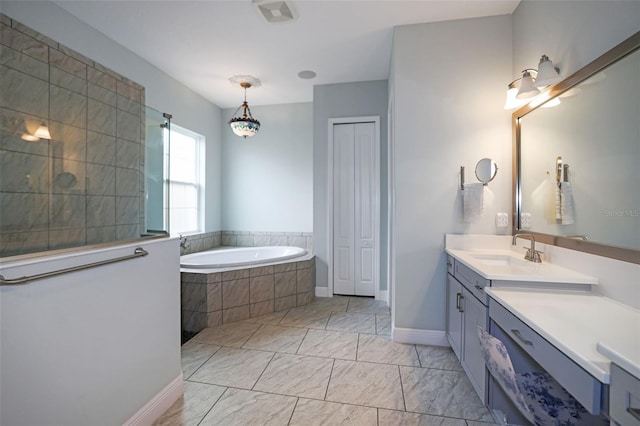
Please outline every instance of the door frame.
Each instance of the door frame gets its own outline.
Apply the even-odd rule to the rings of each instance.
[[[381,296],[380,287],[380,177],[380,116],[359,116],[355,117],[329,118],[328,123],[327,194],[327,239],[328,243],[327,247],[328,255],[328,297],[333,297],[334,278],[333,275],[333,246],[334,240],[333,236],[334,230],[333,216],[334,198],[334,148],[333,125],[339,124],[374,123],[375,133],[374,185],[376,189],[374,197],[374,229],[375,227],[374,263],[375,299],[379,301]]]

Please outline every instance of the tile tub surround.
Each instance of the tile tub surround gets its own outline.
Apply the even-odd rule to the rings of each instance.
[[[273,265],[227,269],[220,272],[206,273],[181,272],[181,283],[182,328],[186,331],[197,332],[207,327],[244,320],[309,304],[315,299],[315,256],[305,260],[287,262]]]
[[[216,231],[190,235],[186,235],[186,248],[181,249],[181,255],[190,254],[208,250],[222,246],[241,247],[280,246],[291,246],[304,248],[309,252],[313,252],[313,234],[305,232],[260,232],[238,231]]]
[[[144,163],[144,87],[8,17],[0,13],[0,68],[2,75],[0,82],[0,244],[0,257],[139,238],[144,226],[144,189],[140,181]],[[52,139],[28,143],[21,138],[23,134],[34,131],[41,122],[47,123]]]
[[[453,352],[448,348],[406,344],[392,342],[387,329],[360,331],[335,331],[330,329],[331,318],[352,312],[367,316],[371,322],[385,324],[390,317],[388,310],[372,299],[335,296],[331,298],[317,298],[309,305],[204,330],[182,346],[182,359],[185,393],[154,425],[194,424],[283,425],[328,425],[347,424],[388,426],[407,425],[488,426],[493,420],[473,390]],[[361,317],[349,326],[349,317],[341,317],[344,329],[357,330],[363,322]]]

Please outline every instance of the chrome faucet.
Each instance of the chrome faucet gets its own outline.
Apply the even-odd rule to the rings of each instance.
[[[179,234],[180,248],[184,250],[186,250],[191,246],[188,243],[187,237],[182,235],[183,234]]]
[[[529,237],[531,244],[530,248],[527,251],[524,257],[525,260],[531,261],[535,263],[542,263],[540,255],[542,252],[535,249],[535,237],[531,234],[518,233],[514,235],[512,241],[512,245],[516,245],[516,241],[518,237],[522,238]]]

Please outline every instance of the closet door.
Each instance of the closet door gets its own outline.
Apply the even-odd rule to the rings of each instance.
[[[334,133],[334,222],[333,273],[335,294],[375,296],[375,242],[376,237],[374,208],[377,188],[375,184],[375,123],[355,123],[353,124],[336,124],[333,129]]]

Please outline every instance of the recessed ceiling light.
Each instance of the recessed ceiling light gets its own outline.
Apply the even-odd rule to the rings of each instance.
[[[312,79],[316,77],[317,75],[314,71],[308,70],[303,70],[298,73],[298,77],[302,79]]]

